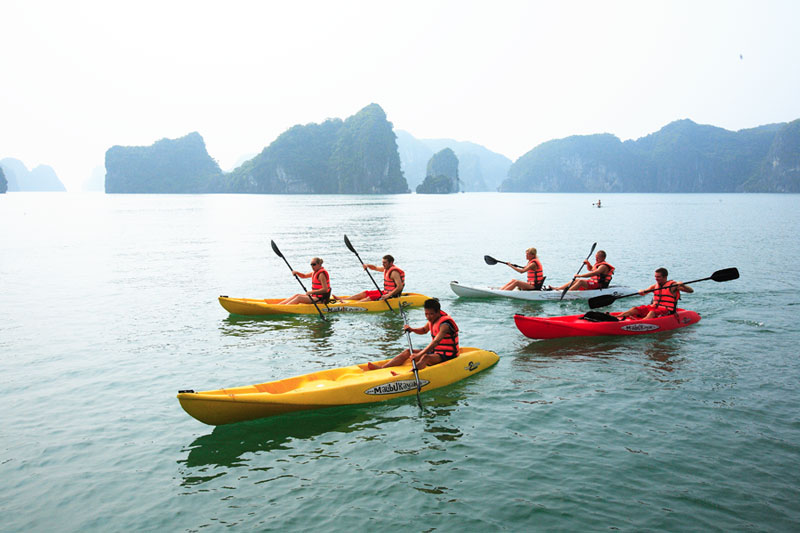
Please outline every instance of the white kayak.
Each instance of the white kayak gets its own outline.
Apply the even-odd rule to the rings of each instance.
[[[451,281],[450,286],[454,293],[460,297],[473,297],[477,298],[496,297],[502,297],[530,301],[557,301],[561,299],[562,290],[532,290],[528,291],[512,290],[501,290],[496,288],[482,287],[469,287],[461,284],[456,281]],[[563,300],[587,299],[603,295],[619,296],[637,291],[628,287],[613,285],[603,289],[568,291],[564,296]]]

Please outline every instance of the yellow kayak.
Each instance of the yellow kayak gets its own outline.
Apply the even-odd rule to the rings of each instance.
[[[277,305],[282,299],[263,299],[231,298],[227,296],[219,296],[219,302],[231,315],[252,316],[262,316],[288,314],[318,314],[317,308],[312,304]],[[319,310],[325,313],[360,312],[378,312],[389,311],[387,304],[383,301],[374,301],[362,302],[350,300],[334,300],[326,305],[318,304]],[[413,293],[404,293],[399,297],[387,300],[395,312],[400,304],[412,307],[422,306],[429,297],[421,294]]]
[[[177,397],[183,409],[194,418],[209,425],[219,425],[273,416],[298,411],[377,402],[416,394],[416,381],[410,364],[378,370],[367,370],[367,363],[315,372],[291,378],[249,386],[200,392],[180,391]],[[492,366],[500,359],[496,353],[476,348],[462,347],[458,357],[447,362],[427,367],[418,372],[423,392],[449,385]]]

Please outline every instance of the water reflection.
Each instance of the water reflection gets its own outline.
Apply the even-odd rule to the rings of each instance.
[[[433,438],[423,448],[446,449],[445,443],[456,441],[463,436],[463,431],[451,423],[451,416],[468,397],[460,390],[438,390],[423,396],[424,411],[410,407],[415,401],[412,396],[375,405],[349,406],[297,413],[253,421],[215,427],[210,433],[197,438],[182,451],[188,452],[186,459],[177,461],[181,466],[182,486],[193,486],[208,482],[226,474],[233,468],[251,466],[251,459],[247,455],[298,450],[302,448],[301,441],[309,441],[330,433],[342,434],[332,441],[344,441],[344,435],[351,434],[368,440],[382,439],[374,434],[374,430],[385,430],[386,426],[417,417],[422,421],[425,433]],[[398,453],[419,454],[419,448],[395,451]],[[316,453],[328,453],[321,447]]]
[[[222,334],[228,336],[245,337],[272,331],[281,331],[301,327],[310,329],[316,335],[322,335],[332,327],[333,323],[330,319],[323,321],[316,315],[282,315],[258,317],[248,317],[230,315],[221,321],[219,329]]]
[[[215,427],[210,434],[198,437],[187,447],[188,455],[182,463],[190,470],[205,467],[238,467],[247,464],[247,460],[243,456],[249,453],[266,452],[290,449],[290,442],[294,440],[307,440],[330,432],[349,433],[361,428],[375,423],[375,414],[366,406],[356,406],[297,413],[265,419]],[[189,485],[212,479],[217,476],[204,478],[187,471],[184,477],[184,484]]]
[[[621,359],[632,355],[640,360],[635,354],[644,354],[648,361],[643,361],[646,366],[664,372],[673,372],[683,348],[679,338],[686,332],[669,331],[652,335],[632,337],[583,337],[533,341],[517,352],[526,357],[515,357],[511,363],[523,370],[527,367],[542,367],[551,366],[554,360],[572,359],[576,361],[598,359]]]

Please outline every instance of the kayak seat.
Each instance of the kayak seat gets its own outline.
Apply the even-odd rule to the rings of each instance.
[[[619,319],[607,313],[600,312],[596,311],[589,311],[580,319],[595,322],[618,322]]]

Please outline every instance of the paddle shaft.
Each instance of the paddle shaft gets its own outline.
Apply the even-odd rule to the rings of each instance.
[[[417,388],[417,397],[418,403],[420,408],[422,408],[421,397],[420,399],[421,384],[415,359],[414,358],[414,353],[412,343],[410,336],[410,331],[405,331],[407,339],[409,352],[412,364],[412,367],[416,382]],[[400,305],[399,308],[404,321],[404,325],[408,326],[408,323],[406,315],[402,305]]]
[[[288,261],[285,257],[280,251],[274,241],[271,241],[271,245],[275,253],[284,260],[290,270],[295,278],[301,286],[304,292],[306,293],[308,292],[305,286],[298,276],[294,274],[294,270],[291,266]],[[320,317],[325,321],[327,320],[319,307],[312,296],[308,296],[311,302],[315,307],[318,312]],[[327,304],[325,304],[327,309]]]
[[[581,263],[581,265],[575,276],[574,276],[572,280],[563,291],[559,300],[563,300],[563,298],[577,278],[581,271],[585,263]],[[597,243],[595,242],[592,246],[590,251],[585,261],[588,261],[595,249]]]
[[[346,235],[344,236],[345,243],[349,250],[355,254],[364,269],[367,273],[376,289],[382,293],[382,292],[378,285],[371,274],[368,269],[363,262],[358,253],[354,248]],[[390,310],[394,311],[388,300],[384,300],[384,301]]]

